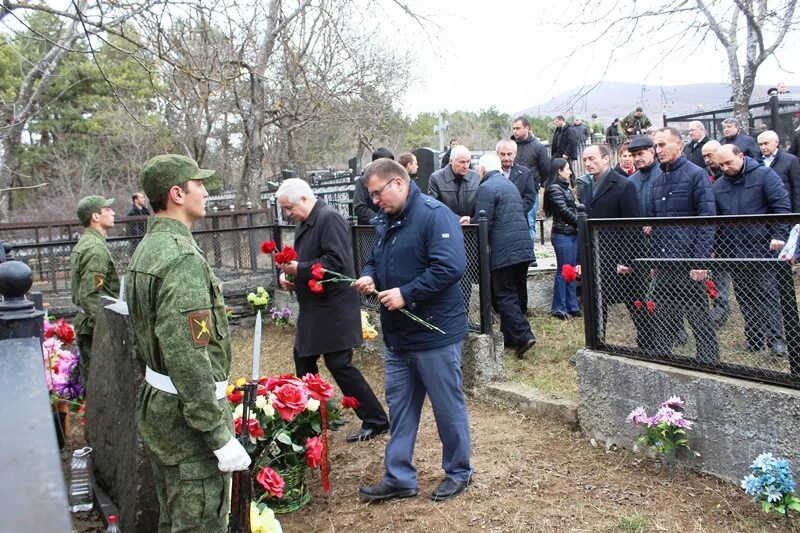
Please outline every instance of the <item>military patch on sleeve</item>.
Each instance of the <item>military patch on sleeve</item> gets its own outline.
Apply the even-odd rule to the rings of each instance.
[[[104,286],[105,277],[104,275],[99,273],[95,273],[94,276],[94,281],[95,289],[98,291],[102,290]]]
[[[209,310],[203,311],[196,311],[189,314],[188,317],[192,339],[195,347],[205,346],[209,344],[210,338],[211,316]]]

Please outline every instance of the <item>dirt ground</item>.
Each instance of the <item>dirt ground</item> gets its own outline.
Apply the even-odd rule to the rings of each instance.
[[[285,532],[472,532],[735,532],[792,531],[781,518],[763,515],[738,487],[710,477],[679,470],[672,476],[652,459],[623,450],[608,452],[601,446],[594,448],[586,437],[553,423],[547,423],[492,403],[492,398],[468,397],[474,481],[462,495],[448,502],[432,502],[428,496],[442,478],[440,445],[429,405],[425,406],[415,453],[420,493],[417,498],[379,503],[364,503],[357,497],[357,487],[381,480],[386,435],[367,443],[345,444],[344,435],[360,427],[357,418],[330,437],[331,493],[322,492],[318,471],[310,472],[306,479],[313,495],[312,501],[298,512],[278,516]],[[262,374],[292,372],[291,349],[294,329],[267,326],[262,343]],[[247,327],[234,330],[234,360],[231,379],[250,374],[252,334]],[[381,399],[383,395],[383,362],[376,351],[360,351],[354,359]],[[96,522],[75,520],[76,531],[98,531]],[[536,353],[525,363],[533,365],[547,355]]]

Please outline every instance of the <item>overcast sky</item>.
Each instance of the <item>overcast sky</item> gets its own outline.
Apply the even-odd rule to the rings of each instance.
[[[642,34],[638,42],[645,46],[631,45],[617,50],[615,62],[604,72],[613,45],[609,39],[597,41],[585,47],[571,58],[567,57],[576,46],[594,38],[600,27],[566,30],[563,24],[577,17],[575,0],[498,1],[474,0],[442,0],[426,3],[421,0],[412,0],[410,4],[429,14],[439,27],[432,30],[436,40],[431,40],[411,22],[406,22],[399,32],[400,46],[415,44],[418,60],[408,68],[420,78],[400,104],[404,112],[413,116],[422,111],[457,110],[476,110],[493,106],[509,113],[543,102],[566,90],[603,79],[665,86],[692,83],[729,81],[726,55],[713,36],[699,46],[692,44],[691,50],[665,58],[662,52],[646,46],[664,36]],[[774,85],[782,80],[792,87],[800,84],[800,31],[789,35],[777,52],[777,59],[771,58],[760,67],[756,83]],[[596,4],[615,4],[610,0],[597,0]],[[633,5],[633,0],[628,0],[620,5]]]

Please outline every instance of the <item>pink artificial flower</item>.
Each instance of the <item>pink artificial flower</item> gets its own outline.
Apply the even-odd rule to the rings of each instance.
[[[681,410],[685,405],[683,400],[678,396],[671,396],[670,398],[661,404],[661,407],[669,407],[676,410]]]
[[[260,471],[256,477],[256,481],[272,496],[276,498],[282,498],[285,485],[285,482],[281,476],[276,471],[269,467],[265,467]]]
[[[645,408],[640,406],[635,409],[629,414],[627,418],[627,422],[639,425],[647,424],[649,419],[646,412]]]
[[[306,461],[309,468],[316,469],[322,464],[323,442],[319,437],[315,436],[307,439],[305,449],[306,447]]]
[[[278,387],[274,391],[275,398],[273,401],[273,406],[278,412],[284,421],[289,421],[293,420],[295,416],[304,410],[308,401],[308,394],[304,386],[293,383],[287,383]]]

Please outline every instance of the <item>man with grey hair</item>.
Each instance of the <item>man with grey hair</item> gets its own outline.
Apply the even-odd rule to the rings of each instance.
[[[532,209],[535,204],[535,200],[538,189],[537,185],[534,180],[533,173],[528,167],[515,163],[515,159],[517,151],[517,143],[509,139],[503,139],[498,142],[496,146],[496,153],[501,162],[501,171],[505,177],[509,179],[517,188],[523,201],[524,208],[526,213]]]
[[[706,129],[703,123],[699,121],[692,121],[689,125],[689,132],[690,142],[684,146],[684,154],[689,161],[702,168],[704,165],[704,161],[702,153],[702,148],[709,139],[706,132]]]
[[[760,161],[762,158],[755,141],[753,138],[740,132],[740,124],[738,119],[731,117],[722,121],[723,137],[719,141],[721,145],[730,144],[735,144],[744,155]]]
[[[759,135],[757,139],[759,148],[763,158],[764,165],[771,168],[781,179],[789,195],[791,206],[791,211],[795,213],[800,212],[800,162],[797,157],[784,151],[779,149],[779,138],[776,132],[770,130],[766,130]]]
[[[444,204],[459,217],[460,223],[467,223],[472,214],[475,203],[475,199],[480,181],[479,175],[469,168],[471,160],[471,153],[465,145],[458,145],[451,148],[449,165],[433,173],[430,177],[428,187],[428,195],[440,201]]]
[[[526,213],[520,196],[515,186],[503,176],[501,159],[495,154],[485,154],[479,161],[481,183],[477,192],[472,222],[476,223],[481,211],[485,212],[488,224],[492,305],[501,318],[501,328],[506,346],[514,346],[517,357],[522,359],[533,346],[536,340],[520,304],[523,293],[527,292],[527,271],[529,263],[533,260],[533,245],[528,232]]]
[[[718,164],[716,163],[715,154],[721,145],[718,141],[711,139],[702,147],[702,153],[705,167],[712,182],[721,177],[722,176],[722,172]]]
[[[380,402],[361,373],[352,363],[353,348],[362,344],[360,301],[358,293],[345,284],[325,283],[323,293],[312,293],[308,281],[316,279],[312,273],[312,265],[320,264],[327,269],[355,279],[350,225],[340,214],[323,200],[316,198],[307,182],[296,177],[283,181],[276,194],[279,206],[297,222],[294,244],[298,259],[278,267],[282,270],[279,280],[282,288],[295,291],[300,310],[298,317],[293,353],[296,375],[319,374],[318,359],[322,354],[326,366],[344,395],[357,398],[359,405],[354,409],[362,422],[361,428],[345,438],[347,442],[367,441],[389,430],[389,420]]]

